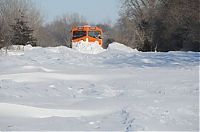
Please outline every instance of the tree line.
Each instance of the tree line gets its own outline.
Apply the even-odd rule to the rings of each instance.
[[[199,33],[200,29],[199,9],[199,0],[119,0],[121,7],[119,14],[119,18],[113,26],[108,23],[91,24],[100,27],[104,30],[104,48],[106,48],[110,42],[116,41],[124,44],[130,47],[135,48],[141,51],[159,51],[163,52],[170,51],[200,51],[199,47],[200,45]],[[0,48],[7,47],[14,44],[23,45],[31,44],[33,46],[42,46],[42,47],[63,45],[70,46],[71,40],[71,33],[70,31],[73,26],[79,26],[88,24],[87,20],[81,15],[76,13],[70,14],[64,14],[54,19],[54,21],[47,24],[44,23],[44,17],[39,9],[29,0],[0,0]]]
[[[200,45],[200,39],[199,35],[200,27],[200,17],[199,19],[200,7],[199,9],[200,1],[198,0],[121,0],[121,4],[122,6],[120,14],[120,18],[117,23],[115,29],[117,30],[116,33],[115,40],[122,43],[126,44],[132,48],[136,48],[141,51],[185,51],[200,51],[199,47]]]

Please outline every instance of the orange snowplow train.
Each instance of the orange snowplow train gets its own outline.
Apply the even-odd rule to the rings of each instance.
[[[103,33],[101,28],[94,26],[89,26],[85,25],[87,26],[80,26],[72,28],[71,33],[72,31],[72,43],[83,41],[86,42],[98,42],[98,43],[101,47],[103,43],[102,36]]]

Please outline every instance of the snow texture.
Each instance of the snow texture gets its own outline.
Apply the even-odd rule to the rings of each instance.
[[[142,53],[118,43],[113,43],[105,50],[95,46],[91,49],[87,50],[81,45],[77,45],[72,49],[63,46],[59,47],[50,47],[46,48],[26,46],[21,50],[16,50],[18,46],[9,49],[7,55],[4,50],[0,51],[0,131],[10,131],[14,130],[19,131],[43,131],[59,131],[63,130],[68,131],[148,131],[199,131],[199,53],[190,52]]]
[[[98,41],[94,42],[89,42],[81,41],[79,42],[73,42],[72,45],[72,49],[74,49],[80,52],[90,54],[96,54],[100,53],[104,51],[102,47],[99,45]]]

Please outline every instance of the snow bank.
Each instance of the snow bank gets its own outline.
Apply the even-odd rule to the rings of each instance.
[[[25,53],[23,52],[29,52],[29,51],[37,49],[38,52],[42,51],[54,53],[66,52],[70,52],[77,51],[81,53],[90,54],[98,54],[106,51],[111,52],[115,51],[118,52],[126,52],[124,53],[138,52],[138,50],[134,49],[131,48],[126,46],[126,45],[115,42],[111,43],[107,49],[103,49],[98,43],[99,42],[88,42],[80,41],[82,42],[77,42],[72,44],[72,49],[65,46],[53,47],[48,47],[44,48],[40,47],[33,47],[30,45],[23,46],[19,45],[14,45],[9,47],[7,51],[7,53],[7,54],[11,56],[14,55],[21,55]],[[4,47],[0,52],[3,54],[5,54],[6,53],[6,49]]]
[[[88,42],[80,41],[82,42],[77,42],[72,44],[72,49],[76,50],[82,53],[92,54],[96,54],[101,53],[105,51],[109,51],[109,52],[112,51],[129,53],[134,52],[138,52],[138,50],[137,49],[133,49],[125,45],[120,43],[114,42],[110,44],[109,45],[107,49],[107,50],[104,49],[100,46],[99,46],[98,42]]]
[[[84,65],[93,65],[100,64],[112,66],[116,66],[124,67],[128,65],[132,67],[138,67],[142,68],[147,67],[182,67],[195,66],[199,64],[199,58],[200,54],[193,52],[169,52],[165,53],[159,52],[156,53],[152,52],[140,52],[135,49],[131,49],[131,48],[119,43],[115,42],[109,45],[108,49],[104,49],[97,44],[99,43],[88,43],[82,42],[84,43],[73,43],[73,48],[69,48],[65,46],[40,48],[42,47],[33,47],[29,45],[24,47],[24,50],[17,50],[17,46],[13,46],[13,49],[8,50],[8,56],[20,56],[24,59],[19,58],[17,59],[8,58],[11,60],[6,60],[2,66],[6,66],[7,61],[10,66],[12,64],[13,66],[17,64],[20,65],[28,61],[28,64],[34,61],[41,63],[45,63],[49,65],[55,64],[57,63],[65,65],[69,64]],[[43,71],[48,72],[50,68],[44,69],[47,67],[37,66],[33,70],[38,72]],[[98,54],[103,53],[99,55],[87,55],[90,54]],[[26,65],[26,70],[28,66],[32,66],[30,65]],[[102,65],[97,65],[100,66]]]
[[[138,50],[137,49],[133,49],[123,44],[115,42],[114,42],[110,44],[109,45],[109,46],[107,50],[110,51],[119,51],[129,53],[134,52],[138,52]]]

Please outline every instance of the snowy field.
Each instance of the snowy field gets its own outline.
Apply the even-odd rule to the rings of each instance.
[[[199,53],[189,52],[148,53],[142,53],[124,46],[117,43],[112,43],[107,50],[102,50],[96,54],[90,54],[82,53],[76,50],[65,47],[47,48],[33,48],[29,46],[25,47],[24,51],[9,50],[7,55],[0,51],[0,130],[33,130],[31,131],[41,130],[92,131],[141,131],[145,130],[158,131],[199,131]]]

